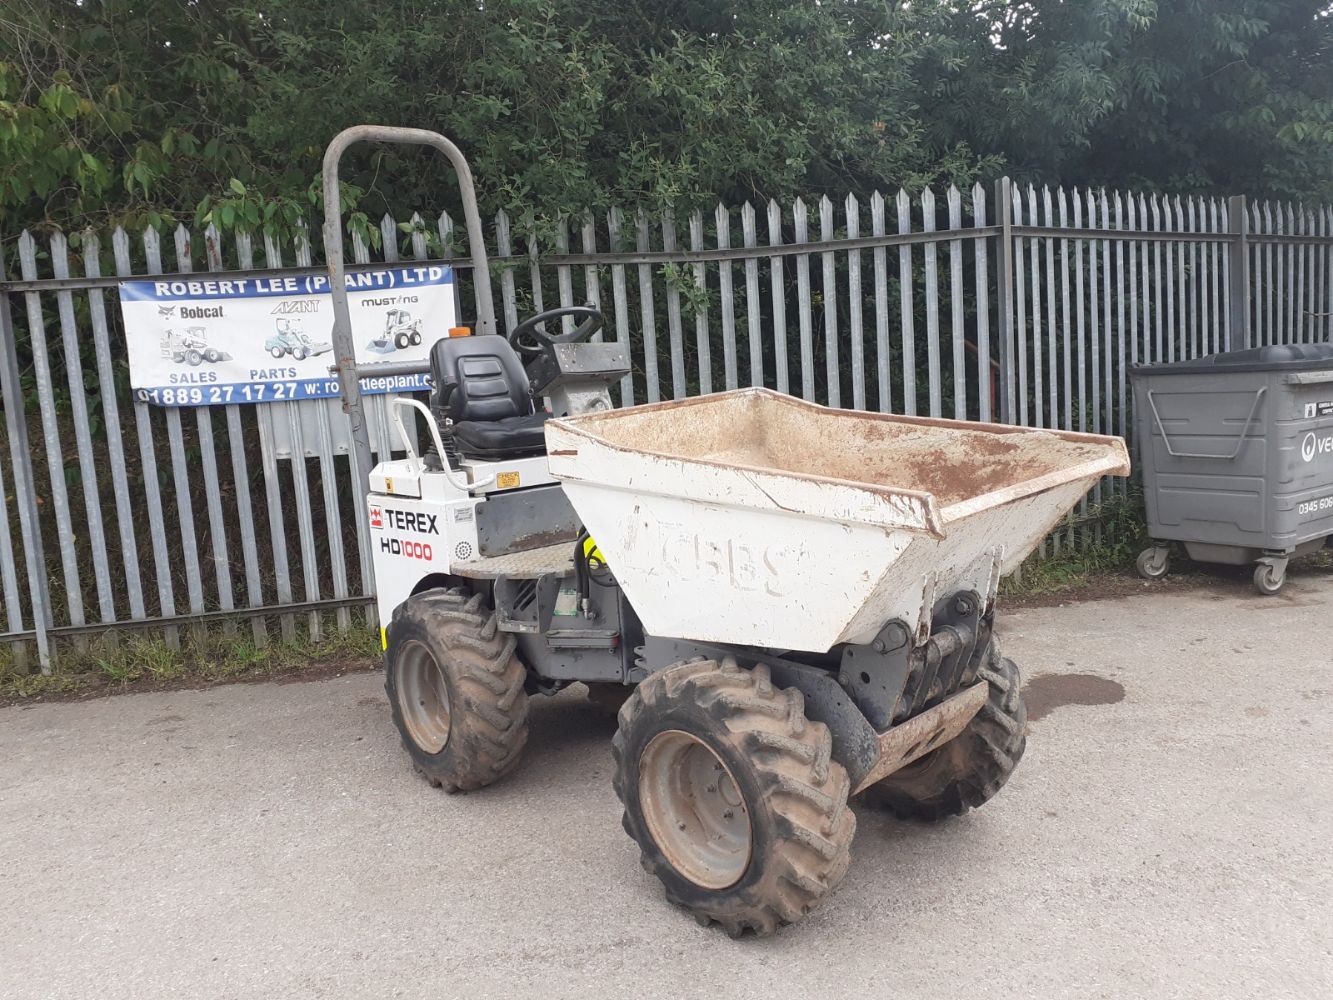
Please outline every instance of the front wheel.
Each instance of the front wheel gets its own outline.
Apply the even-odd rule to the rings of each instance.
[[[867,804],[885,809],[898,818],[934,822],[981,806],[998,792],[1015,769],[1025,750],[1027,714],[1021,691],[1021,677],[1014,662],[999,655],[998,646],[992,641],[985,666],[978,671],[978,678],[989,683],[987,700],[962,733],[948,743],[866,789],[862,796]]]
[[[386,689],[395,725],[417,769],[435,786],[450,792],[478,789],[501,778],[517,765],[527,738],[525,670],[515,653],[515,637],[498,631],[497,615],[480,598],[461,589],[435,589],[414,595],[396,609],[387,632]]]
[[[394,338],[395,347],[400,350],[406,348],[409,344],[409,335],[405,333],[399,333]]]
[[[831,759],[832,743],[828,727],[805,717],[803,696],[798,690],[777,688],[764,665],[743,671],[731,657],[719,661],[700,660],[667,667],[644,680],[621,709],[613,749],[616,766],[613,786],[624,808],[623,826],[640,847],[643,867],[662,881],[668,899],[692,912],[701,924],[717,921],[734,937],[750,929],[763,936],[808,914],[835,888],[847,871],[856,818],[847,807],[849,780],[843,767]]]

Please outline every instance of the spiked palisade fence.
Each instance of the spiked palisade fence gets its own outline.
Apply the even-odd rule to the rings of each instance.
[[[502,326],[554,304],[593,303],[608,317],[604,337],[627,345],[634,368],[616,390],[622,406],[758,384],[828,405],[1124,435],[1131,426],[1126,372],[1132,364],[1175,360],[1242,346],[1328,340],[1333,292],[1333,208],[1015,186],[1004,179],[991,190],[906,193],[717,209],[684,217],[617,213],[547,220],[521,233],[503,213],[493,219],[492,269]],[[330,612],[335,632],[370,623],[369,543],[355,516],[364,485],[349,481],[346,422],[335,400],[188,408],[155,408],[131,396],[115,284],[121,277],[197,270],[314,272],[317,258],[301,226],[288,241],[209,226],[204,232],[21,233],[0,287],[0,387],[8,447],[0,458],[0,583],[7,640],[16,656],[48,664],[53,640],[85,646],[93,635],[126,628],[157,630],[171,643],[213,621],[263,647],[273,627],[288,641],[298,628],[318,642]],[[465,317],[473,300],[466,258],[451,218],[411,215],[353,235],[353,261],[450,258],[458,269]],[[1124,519],[1098,516],[1127,486],[1099,484],[1046,548],[1089,544]],[[380,457],[394,452],[383,397],[370,398],[372,443]]]

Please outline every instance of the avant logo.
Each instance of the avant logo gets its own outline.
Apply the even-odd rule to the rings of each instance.
[[[302,299],[300,300],[285,300],[278,303],[271,311],[270,315],[313,314],[319,312],[320,302],[316,299]]]
[[[1302,457],[1305,462],[1311,462],[1315,456],[1333,452],[1333,434],[1320,438],[1313,432],[1309,432],[1302,441],[1301,450]]]

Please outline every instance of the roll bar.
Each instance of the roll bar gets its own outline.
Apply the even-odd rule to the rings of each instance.
[[[458,178],[470,250],[476,306],[476,327],[479,334],[497,333],[484,237],[470,168],[460,149],[443,135],[429,130],[376,125],[359,125],[342,130],[328,145],[323,160],[324,221],[322,230],[334,312],[332,339],[335,357],[334,371],[339,381],[344,410],[349,416],[355,476],[366,489],[371,465],[371,450],[358,378],[369,374],[395,374],[388,365],[357,366],[346,286],[338,167],[345,149],[358,142],[378,142],[429,146],[439,151],[451,163]]]

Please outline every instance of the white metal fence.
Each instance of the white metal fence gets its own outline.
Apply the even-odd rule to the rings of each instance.
[[[504,325],[550,305],[592,302],[608,315],[607,337],[627,343],[635,366],[617,393],[622,405],[761,384],[826,404],[1128,435],[1128,367],[1253,345],[1330,339],[1333,209],[1137,194],[1020,188],[1003,179],[992,188],[817,202],[728,209],[685,217],[607,214],[542,224],[540,234],[518,232],[503,214],[494,220],[492,253]],[[371,610],[368,539],[358,536],[353,510],[362,486],[349,480],[346,424],[335,400],[161,410],[130,397],[115,285],[120,277],[204,268],[255,273],[313,267],[310,246],[181,228],[174,231],[22,235],[10,248],[19,273],[0,277],[0,385],[9,451],[0,457],[0,579],[5,629],[0,644],[47,667],[55,640],[85,646],[100,633],[148,627],[179,643],[181,629],[222,628],[262,647],[274,626],[285,637],[347,627]],[[406,228],[386,216],[378,253],[353,239],[355,262],[428,257],[427,224],[414,215]],[[1077,544],[1104,498],[1125,487],[1101,484],[1058,537]],[[376,452],[390,451],[383,398],[371,403]],[[456,235],[447,215],[429,227],[447,249]],[[452,259],[463,275],[465,311],[471,301],[466,259]]]

